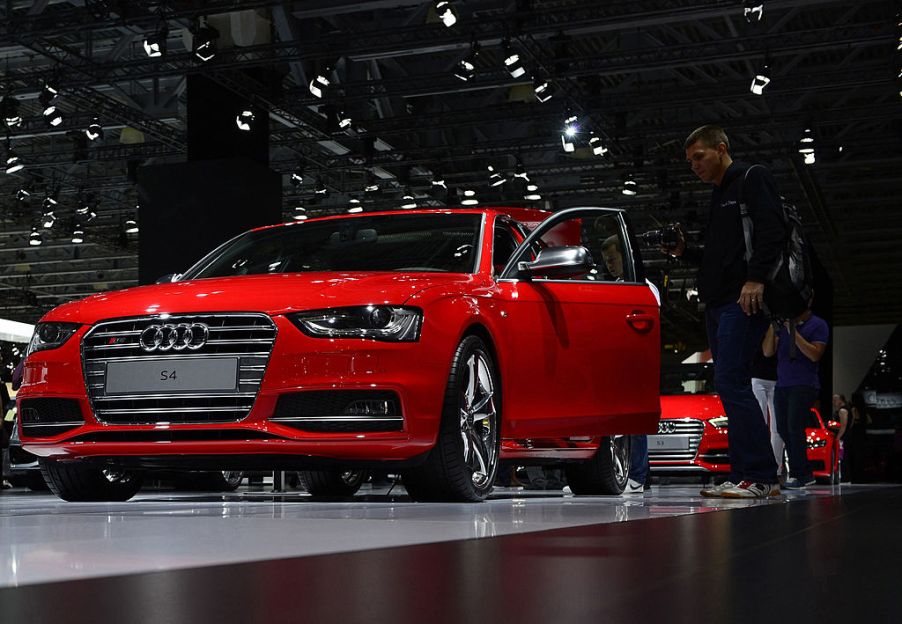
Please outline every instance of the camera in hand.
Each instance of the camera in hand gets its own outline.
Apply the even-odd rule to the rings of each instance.
[[[668,224],[659,229],[651,230],[640,234],[639,237],[646,245],[654,247],[675,248],[680,244],[680,237],[678,229],[678,224]]]

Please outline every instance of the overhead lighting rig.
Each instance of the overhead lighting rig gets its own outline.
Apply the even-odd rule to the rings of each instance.
[[[456,63],[454,73],[455,77],[465,82],[472,80],[475,76],[475,63],[480,51],[480,44],[474,39],[466,56]]]
[[[575,139],[579,132],[578,118],[575,114],[568,112],[561,134],[561,138],[563,150],[568,153],[574,152],[575,148]]]
[[[762,21],[764,12],[764,3],[759,1],[751,0],[744,0],[743,5],[743,14],[747,22],[751,24],[757,23]]]
[[[143,42],[143,48],[148,57],[153,58],[158,58],[163,56],[166,52],[166,45],[169,31],[167,22],[161,17],[154,33],[146,37]]]
[[[102,139],[104,135],[104,132],[98,117],[94,117],[85,132],[86,137],[93,142],[99,138]]]
[[[54,102],[58,94],[58,89],[50,82],[46,82],[43,87],[38,97],[39,102],[43,108],[42,117],[47,125],[50,127],[58,126],[63,120],[63,116]]]
[[[251,131],[255,121],[255,114],[249,109],[245,109],[236,116],[236,125],[239,130],[247,132]]]
[[[220,34],[217,29],[207,24],[206,18],[202,18],[202,20],[193,25],[191,31],[193,36],[192,43],[192,52],[198,59],[204,62],[208,62],[214,58],[217,52],[217,44]]]
[[[33,226],[32,230],[29,236],[29,246],[38,246],[42,245],[43,241],[42,235],[39,231],[37,226]]]
[[[800,140],[800,146],[797,151],[804,156],[804,164],[809,165],[815,164],[816,160],[814,145],[815,141],[813,132],[810,127],[809,127],[804,130],[802,138]]]
[[[449,28],[456,24],[458,20],[458,17],[453,7],[453,3],[450,1],[437,1],[434,6],[436,15],[442,22],[445,26]]]
[[[505,67],[510,74],[512,78],[520,78],[526,74],[526,70],[521,60],[519,54],[513,49],[510,38],[505,38],[503,42],[504,57],[504,63]]]
[[[6,126],[9,128],[20,126],[22,122],[22,118],[19,112],[20,106],[18,100],[14,97],[10,95],[5,95],[0,102],[0,113]]]
[[[502,185],[506,182],[506,178],[490,164],[487,167],[489,174],[489,185],[492,187],[497,187]]]
[[[324,96],[324,92],[331,84],[328,76],[331,72],[330,68],[326,67],[323,71],[319,72],[310,82],[308,86],[311,94],[315,97],[322,99]]]
[[[610,152],[609,150],[605,145],[602,139],[591,130],[588,143],[594,155],[599,156],[603,156]]]
[[[6,143],[6,149],[5,172],[8,174],[13,174],[23,169],[25,165],[18,155],[11,149],[11,142],[8,136]]]
[[[462,194],[463,198],[460,204],[464,206],[469,206],[478,204],[479,202],[476,196],[475,190],[471,189],[465,189]]]
[[[762,95],[764,90],[771,82],[770,73],[770,68],[768,62],[765,62],[760,71],[754,77],[750,87],[751,94]]]

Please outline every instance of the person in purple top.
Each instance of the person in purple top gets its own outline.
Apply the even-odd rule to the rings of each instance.
[[[829,336],[828,324],[809,309],[792,321],[783,323],[777,330],[772,324],[766,333],[762,347],[765,356],[777,355],[777,382],[774,395],[774,406],[778,432],[784,440],[789,460],[789,477],[784,484],[785,489],[802,488],[816,483],[807,460],[807,451],[805,427],[809,412],[817,397],[820,386],[818,371],[818,363],[825,351]]]

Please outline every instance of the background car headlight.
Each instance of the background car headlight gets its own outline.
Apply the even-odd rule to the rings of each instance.
[[[314,337],[331,338],[365,338],[385,341],[402,342],[418,340],[422,323],[422,310],[397,306],[368,305],[364,306],[308,311],[290,315],[289,319],[306,334]]]
[[[708,422],[713,426],[718,429],[726,429],[728,426],[728,418],[725,416],[721,416],[710,419]]]
[[[73,323],[54,323],[38,323],[35,328],[35,331],[29,344],[26,351],[26,357],[32,353],[43,350],[57,348],[66,342],[79,328],[79,324]]]

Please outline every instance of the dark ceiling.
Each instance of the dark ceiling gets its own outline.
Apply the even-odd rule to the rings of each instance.
[[[464,188],[475,189],[481,202],[558,208],[589,204],[627,208],[638,232],[678,220],[697,238],[704,224],[709,190],[689,173],[682,150],[683,137],[702,123],[720,122],[730,134],[735,157],[772,166],[783,194],[800,206],[809,236],[833,281],[836,324],[898,322],[902,317],[902,298],[893,280],[902,274],[902,124],[898,4],[888,0],[640,1],[515,0],[451,2],[460,19],[450,28],[440,23],[432,2],[408,0],[270,2],[6,1],[0,8],[2,96],[18,101],[22,124],[9,128],[10,145],[27,167],[0,179],[0,317],[32,322],[53,305],[99,291],[137,284],[137,237],[121,235],[122,224],[136,214],[135,168],[187,159],[186,76],[199,72],[270,113],[269,166],[283,175],[283,207],[286,220],[300,204],[312,215],[345,211],[351,196],[361,197],[367,209],[396,207],[408,187],[420,206],[455,205]],[[653,275],[668,277],[670,339],[696,341],[699,324],[691,272],[649,249],[644,256]],[[194,56],[184,32],[205,17],[220,31],[218,55],[206,63]],[[543,200],[525,203],[521,179],[490,187],[487,165],[511,177],[519,158]],[[40,220],[44,198],[56,190],[56,225],[42,229],[43,246],[29,246],[29,233]],[[42,118],[41,88],[48,80],[60,90],[54,103],[65,116],[60,126],[49,127]],[[70,243],[75,211],[86,200],[97,211],[82,245]],[[577,116],[583,129],[574,152],[564,153],[559,134],[568,111]],[[142,42],[165,22],[168,27],[166,55],[149,59]],[[453,72],[475,40],[480,45],[473,79],[463,83]],[[506,38],[529,71],[514,79],[503,64]],[[557,92],[547,103],[534,98],[532,77],[550,80]],[[307,84],[327,67],[331,83],[321,100],[311,94]],[[807,166],[798,150],[806,128],[814,138],[816,162]],[[331,107],[351,114],[351,129],[340,130],[326,117]],[[585,144],[590,126],[611,151],[598,157]],[[771,81],[760,96],[750,92],[751,79],[765,67]],[[278,73],[276,88],[258,83],[252,67]],[[103,138],[86,142],[84,132],[95,116],[104,128]],[[623,181],[629,174],[639,185],[635,197],[621,194]],[[763,5],[763,19],[746,19],[743,8]],[[289,176],[302,166],[305,181],[293,186]],[[319,178],[330,191],[327,197],[314,192]],[[380,192],[363,195],[365,185],[377,181]],[[15,197],[23,187],[31,194],[25,202]],[[449,191],[432,183],[440,173]]]

